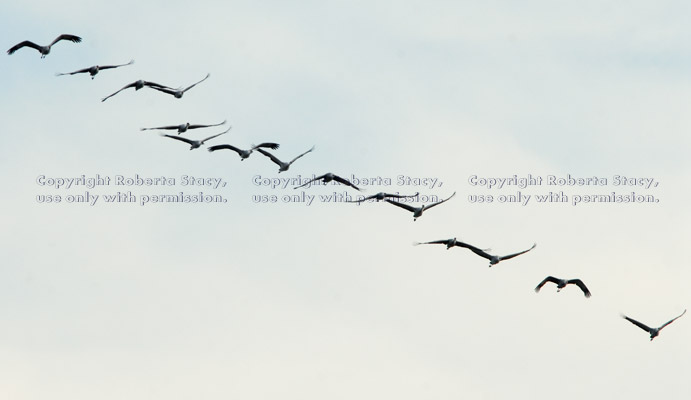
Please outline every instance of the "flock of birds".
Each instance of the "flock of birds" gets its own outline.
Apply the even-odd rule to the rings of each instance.
[[[252,145],[247,151],[229,144],[216,145],[208,147],[208,151],[229,150],[236,152],[244,162],[255,150],[268,158],[279,167],[278,173],[287,171],[294,162],[314,150],[315,146],[285,163],[264,149],[278,150],[279,143],[266,142],[256,145]],[[383,192],[379,193],[348,202],[360,203],[371,200],[383,201],[413,213],[413,221],[421,217],[424,211],[443,203],[449,200],[455,196],[455,192],[447,198],[431,204],[414,207],[395,199],[415,198],[420,194],[408,195],[392,194]],[[227,121],[214,124],[192,124],[188,123],[148,128],[141,128],[141,130],[177,130],[177,135],[163,134],[162,136],[190,144],[190,150],[201,147],[208,141],[229,132],[230,127],[224,131],[201,140],[194,140],[179,135],[193,129],[214,127],[224,125]],[[445,245],[447,250],[453,247],[465,248],[479,256],[489,260],[489,267],[526,253],[535,248],[536,244],[525,250],[503,256],[491,255],[487,251],[453,238],[449,239],[413,243],[414,245],[433,244]],[[179,99],[188,91],[209,78],[211,74],[207,74],[204,78],[184,88],[172,88],[164,85],[142,80],[138,80],[125,86],[100,100],[104,102],[124,90],[130,88],[137,90],[147,87],[173,96]],[[7,51],[8,55],[12,55],[18,50],[25,47],[29,47],[38,51],[43,59],[49,54],[53,45],[62,40],[78,43],[82,41],[81,37],[69,34],[61,34],[47,46],[38,45],[28,40],[20,42]],[[580,288],[586,298],[591,297],[591,292],[581,279],[562,279],[547,275],[533,290],[538,293],[547,282],[556,284],[557,292],[571,284]],[[361,191],[358,187],[346,179],[331,173],[326,173],[293,188],[296,189],[307,186],[314,182],[328,183],[333,181]],[[651,341],[658,336],[661,330],[685,314],[685,309],[681,314],[656,328],[652,328],[640,322],[622,314],[621,317],[649,333]],[[134,59],[125,64],[101,66],[97,65],[77,70],[67,73],[58,73],[57,76],[89,73],[92,80],[99,71],[127,66],[133,64]]]

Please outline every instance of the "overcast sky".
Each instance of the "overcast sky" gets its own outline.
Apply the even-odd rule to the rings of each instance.
[[[691,306],[691,270],[688,263],[690,178],[691,6],[683,1],[480,2],[460,1],[121,1],[104,4],[68,0],[8,2],[0,6],[0,35],[5,50],[26,39],[45,46],[61,33],[80,35],[82,43],[58,42],[44,59],[30,47],[1,57],[3,138],[0,155],[3,206],[0,210],[0,397],[19,400],[166,399],[506,399],[691,398],[691,317],[685,316],[664,329],[656,339],[620,317],[622,313],[656,328]],[[285,162],[315,146],[285,172],[257,151],[242,162],[235,152],[195,149],[146,128],[185,123],[214,124],[225,120],[225,126],[191,130],[182,135],[197,140],[233,128],[207,145],[228,143],[243,148],[262,142],[281,143],[275,155]],[[412,213],[385,203],[352,204],[326,201],[332,194],[371,195],[383,191],[451,199],[414,221]],[[538,246],[528,253],[494,266],[466,249],[411,244],[455,237],[500,256]],[[141,78],[175,88],[198,82],[209,72],[211,77],[178,98],[150,89],[126,89],[104,102],[100,99]],[[295,189],[294,181],[328,172],[360,180],[362,193],[338,184]],[[146,196],[180,194],[222,196],[218,203],[142,203]],[[587,300],[577,287],[532,289],[547,276],[582,279],[594,295]],[[470,178],[508,178],[543,177],[542,185],[487,188]],[[40,183],[82,177],[111,177],[110,186],[60,188]],[[94,65],[122,64],[134,59],[134,65],[99,72],[92,81],[88,74],[54,76]],[[654,201],[622,203],[585,202],[586,196],[612,193]],[[129,179],[166,177],[171,186],[114,185],[117,175]],[[104,195],[131,191],[136,202],[107,204]],[[539,204],[536,196],[563,191],[569,201]],[[185,185],[184,176],[224,182],[220,187]],[[598,185],[568,185],[568,178],[598,178]],[[87,196],[94,204],[68,202],[69,196]],[[548,176],[564,181],[565,185],[547,185]],[[60,196],[61,203],[46,203],[47,196]],[[616,185],[615,176],[627,177],[626,185]],[[490,195],[491,204],[472,201]],[[523,203],[504,201],[512,195]]]

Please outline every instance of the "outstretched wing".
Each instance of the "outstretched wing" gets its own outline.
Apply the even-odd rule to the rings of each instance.
[[[454,192],[451,196],[446,199],[440,201],[432,204],[425,207],[425,209],[428,209],[440,204],[450,199],[455,196],[456,192]]]
[[[550,276],[547,277],[534,288],[535,292],[539,292],[542,287],[543,286],[548,282],[558,283],[559,280],[557,278]]]
[[[480,256],[489,260],[492,260],[493,256],[487,253],[483,250],[469,244],[457,241],[456,245],[462,247],[468,248],[469,249],[476,254]]]
[[[158,87],[159,88],[166,88],[174,91],[174,89],[164,85],[159,84],[152,82],[147,81],[143,81],[143,85],[146,86],[154,88]],[[171,93],[174,94],[174,93],[175,92]]]
[[[440,240],[425,242],[415,242],[414,245],[429,244],[441,244],[448,245],[446,244],[450,241],[448,239],[446,240]]]
[[[130,65],[134,63],[134,60],[131,60],[131,61],[125,64],[115,65],[113,65],[99,66],[100,71],[101,70],[110,69],[125,66]]]
[[[419,192],[417,192],[413,195],[404,195],[394,194],[384,193],[384,197],[389,198],[402,198],[415,197],[419,195]]]
[[[517,256],[528,252],[536,247],[536,242],[532,247],[526,250],[516,253],[504,256],[499,257],[499,261],[509,259]]]
[[[82,38],[78,36],[69,34],[61,34],[54,40],[53,41],[50,45],[51,46],[59,41],[63,40],[67,40],[71,41],[75,43],[78,43],[82,41]]]
[[[384,201],[385,201],[396,206],[403,208],[409,211],[414,213],[416,210],[416,208],[406,204],[394,201],[388,199],[384,199]]]
[[[269,142],[265,142],[257,145],[253,145],[252,147],[252,151],[261,147],[265,148],[269,148],[273,150],[275,150],[279,148],[281,146],[277,143]]]
[[[675,321],[677,319],[684,315],[686,312],[686,308],[683,313],[669,321],[664,324],[659,328],[657,329],[661,330],[661,329]]]
[[[135,87],[137,83],[136,81],[125,86],[117,91],[106,97],[102,99],[102,102],[124,90],[131,87]]]
[[[307,185],[315,181],[317,181],[323,179],[326,175],[325,173],[324,175],[317,177],[316,177],[301,185],[294,187],[294,189],[295,189],[306,186]],[[259,148],[258,151],[261,151]]]
[[[360,191],[360,189],[349,181],[343,178],[336,175],[334,175],[334,180],[342,184],[353,187],[354,188],[359,191]]]
[[[651,330],[649,327],[637,321],[622,314],[622,317],[640,328],[648,332],[652,331]]]
[[[567,281],[567,284],[574,284],[578,286],[583,292],[586,298],[587,298],[591,297],[591,293],[583,282],[579,279],[572,279]]]
[[[367,200],[378,197],[377,196],[375,193],[375,195],[371,195],[358,200],[347,200],[344,202],[356,203],[360,203]]]
[[[56,76],[70,75],[74,75],[75,74],[89,72],[89,71],[91,68],[92,67],[88,67],[82,69],[67,73],[56,73]]]
[[[183,88],[183,92],[185,92],[189,90],[195,86],[202,82],[210,77],[210,73],[208,73],[205,78],[191,85],[184,89]]]
[[[196,141],[180,136],[175,136],[169,135],[165,134],[167,135],[161,135],[163,136],[171,138],[177,140],[182,141],[191,145],[195,145],[196,143]]]
[[[202,140],[200,143],[203,144],[207,141],[211,139],[215,138],[228,132],[231,128],[229,127],[228,129],[218,134],[210,136]]]
[[[315,146],[312,146],[312,148],[305,152],[299,155],[292,160],[288,163],[290,165],[295,161],[303,156],[308,153],[314,150]]]
[[[150,85],[146,83],[145,84],[145,85],[162,92],[173,95],[173,96],[176,94],[177,90],[172,89],[168,87],[166,87],[162,85]]]
[[[19,49],[23,47],[31,47],[39,51],[39,53],[42,49],[42,47],[30,41],[26,40],[21,42],[10,48],[7,52],[8,56],[12,54]]]
[[[140,130],[176,130],[180,127],[177,125],[173,125],[175,126],[166,126],[147,128],[140,128]]]
[[[218,145],[210,146],[208,149],[209,153],[217,150],[226,149],[232,150],[238,153],[239,155],[243,151],[234,146],[227,144],[221,144],[223,145]]]
[[[279,167],[283,165],[283,163],[273,155],[270,153],[261,149],[262,148],[257,148],[256,150],[260,153],[268,157],[275,163],[279,166]]]
[[[210,124],[206,125],[198,124],[191,125],[187,128],[189,129],[193,129],[202,128],[219,126],[224,124],[228,121],[226,120],[223,121],[223,122],[215,124]]]

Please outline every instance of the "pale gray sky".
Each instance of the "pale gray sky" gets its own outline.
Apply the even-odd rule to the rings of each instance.
[[[0,237],[0,394],[10,399],[302,399],[518,399],[647,398],[690,399],[691,321],[687,315],[668,327],[651,344],[646,333],[619,317],[621,312],[652,326],[661,325],[691,305],[686,243],[691,239],[689,136],[690,49],[689,4],[679,1],[646,2],[592,1],[566,4],[553,2],[383,1],[230,2],[68,2],[31,1],[0,5],[4,51],[25,39],[46,45],[62,32],[80,35],[83,43],[58,42],[44,60],[32,48],[1,56],[4,142],[0,149],[0,178],[4,187]],[[175,177],[176,187],[99,187],[88,192],[101,195],[125,189],[137,195],[202,191],[227,197],[227,204],[104,204],[38,204],[36,195],[78,195],[89,189],[52,189],[36,185],[38,175],[67,178],[82,176]],[[289,178],[325,174],[392,179],[392,186],[367,186],[367,195],[383,190],[454,198],[413,222],[412,214],[387,204],[320,203],[319,195],[354,191],[338,186],[277,189],[254,185],[254,178]],[[259,153],[241,162],[235,153],[198,150],[139,128],[184,123],[212,123],[225,119],[233,129],[208,144],[228,143],[242,147],[269,140],[282,144],[275,154],[284,161],[317,146],[284,173]],[[487,189],[470,186],[467,178],[514,176],[607,177],[608,187],[548,187]],[[638,193],[655,195],[659,204],[537,204],[534,196],[556,189],[572,194]],[[452,236],[503,255],[539,244],[532,252],[489,268],[483,259],[464,249],[411,245]],[[209,72],[212,76],[179,99],[150,89],[124,91],[103,103],[101,98],[140,78],[175,87],[195,83]],[[552,284],[536,295],[532,290],[546,275],[583,279],[594,295],[587,300],[575,286],[558,293]],[[469,195],[511,195],[518,191],[533,196],[527,205],[470,203]],[[181,175],[224,179],[228,186],[216,190],[179,185]],[[655,179],[660,185],[651,189],[611,186],[613,175]],[[93,65],[126,63],[132,58],[135,64],[96,75],[54,76]],[[396,185],[398,175],[438,179],[443,186],[432,188]],[[285,195],[316,196],[311,205],[279,201]],[[277,204],[254,204],[252,195],[277,195]],[[188,132],[195,140],[225,130],[221,127]]]

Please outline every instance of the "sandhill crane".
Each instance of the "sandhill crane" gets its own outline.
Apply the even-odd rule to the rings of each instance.
[[[556,278],[552,276],[548,276],[539,284],[534,289],[536,293],[539,292],[542,287],[545,283],[550,282],[557,284],[557,293],[568,284],[574,284],[578,286],[583,292],[586,298],[591,297],[591,293],[585,285],[580,279],[572,279],[568,280],[564,279]]]
[[[67,73],[57,73],[56,76],[68,75],[72,75],[80,73],[84,73],[88,72],[91,76],[92,81],[95,76],[99,71],[103,70],[116,68],[133,64],[135,60],[131,60],[131,61],[125,64],[115,65],[109,65],[101,66],[97,65],[82,69]]]
[[[225,124],[228,120],[224,120],[223,122],[215,124],[208,124],[204,125],[200,124],[191,124],[188,122],[183,124],[157,127],[147,128],[140,128],[140,130],[177,130],[177,133],[180,134],[185,132],[190,129],[195,129],[202,128],[219,126]]]
[[[149,87],[154,88],[158,87],[165,88],[166,86],[155,83],[142,80],[138,80],[123,87],[117,91],[103,98],[102,101],[103,102],[109,98],[128,88],[134,87],[136,91],[139,90],[145,86]]]
[[[49,54],[52,46],[59,41],[66,40],[78,43],[82,41],[81,37],[75,35],[67,34],[62,34],[46,46],[41,46],[27,40],[19,43],[14,46],[7,51],[7,54],[10,55],[19,49],[23,47],[30,47],[35,49],[41,53],[41,58],[45,58],[45,56]]]
[[[333,181],[352,187],[359,191],[361,190],[356,186],[347,180],[332,173],[326,173],[326,174],[316,177],[301,185],[294,187],[296,189],[308,185],[313,182],[321,180],[322,182],[327,183]]]
[[[167,137],[187,143],[191,145],[190,150],[198,148],[202,145],[207,141],[211,139],[215,138],[228,132],[231,128],[230,127],[225,131],[220,133],[206,138],[202,140],[194,140],[179,136],[168,135],[166,134],[161,136]]]
[[[409,205],[387,199],[384,199],[384,201],[407,210],[413,212],[414,222],[417,218],[421,217],[424,211],[442,203],[447,201],[456,195],[456,191],[452,195],[445,199],[429,205],[423,205],[420,207],[413,207]]]
[[[489,266],[490,267],[504,260],[510,259],[517,256],[528,252],[536,247],[536,243],[530,248],[526,250],[516,253],[503,256],[490,255],[483,250],[471,245],[465,243],[462,247],[466,247],[476,254],[480,256],[489,260],[490,261]]]
[[[205,80],[210,77],[210,73],[208,73],[205,78],[189,86],[184,89],[174,89],[167,87],[152,87],[152,88],[168,94],[170,94],[179,99],[180,98],[184,95],[184,93]]]
[[[661,326],[657,328],[651,328],[637,321],[622,314],[621,316],[625,319],[637,326],[646,331],[650,334],[650,338],[651,342],[656,336],[658,336],[660,331],[665,327],[670,324],[674,321],[682,316],[686,313],[686,308],[680,315],[667,322]]]
[[[211,152],[218,150],[225,149],[231,150],[237,152],[240,157],[242,162],[244,159],[248,158],[253,151],[262,147],[271,149],[275,150],[279,148],[279,143],[266,142],[258,145],[254,145],[248,150],[243,150],[229,144],[216,145],[208,147],[208,151]]]
[[[387,198],[401,198],[416,197],[420,194],[417,192],[413,195],[407,195],[391,194],[383,192],[379,192],[379,193],[369,196],[363,198],[358,200],[351,200],[345,202],[360,203],[374,198],[378,202]]]
[[[256,149],[258,152],[270,158],[273,162],[279,166],[279,172],[287,171],[292,163],[306,154],[314,150],[316,146],[312,146],[312,148],[305,152],[299,155],[287,163],[283,162],[270,153],[259,148]]]

